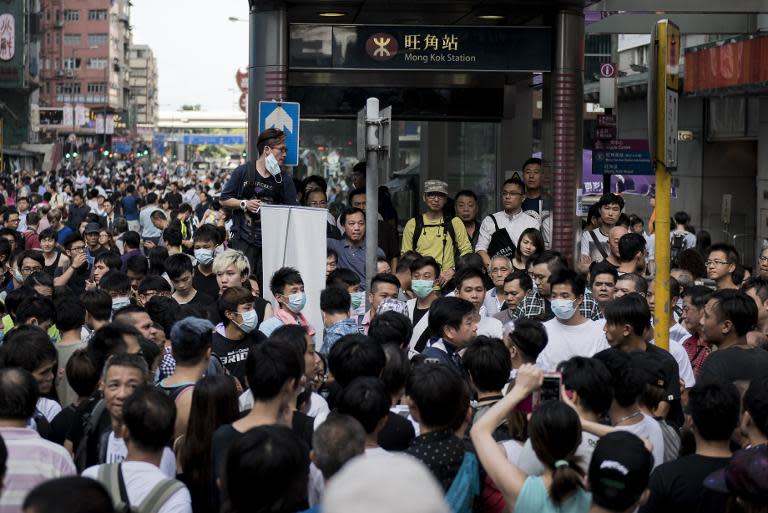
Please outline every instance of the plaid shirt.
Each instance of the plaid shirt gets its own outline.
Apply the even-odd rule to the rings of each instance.
[[[554,318],[549,301],[542,297],[539,292],[536,290],[529,293],[518,306],[513,316],[514,319],[537,319],[543,322]],[[579,309],[581,315],[589,319],[598,320],[603,317],[597,303],[591,295],[591,290],[585,288],[584,298]]]
[[[159,381],[171,376],[175,372],[176,364],[175,360],[172,355],[170,347],[165,347],[164,352],[159,368]]]

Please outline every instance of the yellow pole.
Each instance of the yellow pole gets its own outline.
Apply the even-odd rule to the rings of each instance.
[[[655,154],[651,156],[654,160],[656,173],[655,274],[655,306],[654,317],[655,343],[659,347],[669,351],[669,331],[671,310],[670,299],[670,234],[671,174],[668,166],[670,160],[676,168],[676,148],[666,147],[676,144],[676,133],[666,132],[676,132],[679,53],[680,49],[680,33],[678,27],[667,20],[660,20],[656,26],[654,48],[656,55],[656,68],[650,72],[655,73],[656,126],[648,128],[655,131]],[[674,125],[666,127],[671,118]],[[670,157],[669,150],[673,150],[674,157]]]

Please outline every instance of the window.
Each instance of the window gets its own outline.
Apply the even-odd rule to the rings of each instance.
[[[106,90],[106,83],[102,82],[98,82],[100,83],[88,83],[87,88],[87,92],[90,93],[104,93]]]
[[[80,12],[77,10],[64,10],[63,13],[63,19],[66,21],[79,21],[80,17],[79,18]]]
[[[62,68],[65,69],[75,69],[79,67],[79,63],[80,59],[74,58],[65,58],[63,59],[62,60]]]
[[[108,34],[88,34],[88,46],[100,46],[106,44],[108,40]]]
[[[81,46],[81,34],[64,34],[63,39],[63,44],[66,46]]]
[[[90,69],[106,69],[108,64],[108,60],[104,58],[89,58],[88,60],[87,67]]]
[[[56,83],[56,94],[78,94],[81,92],[81,88],[80,83],[64,82],[66,83]]]
[[[107,10],[88,10],[88,20],[93,21],[103,21],[107,19]]]

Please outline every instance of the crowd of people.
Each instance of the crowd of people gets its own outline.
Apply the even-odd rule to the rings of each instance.
[[[424,212],[400,224],[392,206],[381,200],[377,270],[365,270],[365,163],[357,164],[343,210],[330,205],[325,180],[315,175],[296,182],[283,169],[285,137],[273,128],[259,135],[258,158],[231,172],[202,176],[140,163],[99,174],[64,170],[51,175],[25,176],[6,186],[0,213],[0,257],[3,318],[0,351],[0,513],[140,513],[455,512],[768,512],[768,248],[762,252],[755,270],[745,267],[736,248],[695,232],[686,213],[676,213],[670,238],[671,267],[669,348],[656,347],[653,221],[625,213],[623,197],[608,192],[589,210],[575,262],[551,248],[551,204],[543,189],[541,160],[531,158],[500,188],[501,211],[480,218],[478,195],[466,189],[449,198],[447,183],[428,179],[423,185]],[[304,314],[308,297],[301,271],[287,266],[263,277],[261,205],[297,205],[328,210],[326,278],[319,300],[323,326],[313,325]],[[267,287],[275,301],[261,298]]]

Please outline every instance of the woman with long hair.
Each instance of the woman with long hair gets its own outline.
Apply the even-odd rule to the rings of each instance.
[[[516,406],[541,387],[544,372],[532,365],[526,364],[519,368],[514,386],[508,394],[477,420],[470,434],[479,459],[487,473],[504,496],[509,509],[514,512],[543,511],[559,511],[565,513],[585,513],[590,510],[591,496],[584,488],[582,471],[575,453],[581,441],[582,431],[580,420],[576,412],[561,401],[548,401],[540,404],[530,419],[529,434],[534,452],[543,465],[545,470],[542,476],[529,476],[509,460],[499,448],[493,437],[493,432]]]
[[[545,250],[545,244],[540,231],[534,228],[527,228],[520,235],[512,262],[514,270],[526,272],[527,266],[527,262],[534,256],[539,254]]]
[[[177,465],[180,479],[187,485],[192,498],[193,512],[198,513],[216,513],[218,508],[213,499],[216,495],[211,489],[212,477],[212,438],[215,431],[221,426],[234,422],[239,416],[237,388],[233,378],[227,375],[215,375],[202,378],[196,385],[193,391],[190,416],[186,434],[176,440]]]

